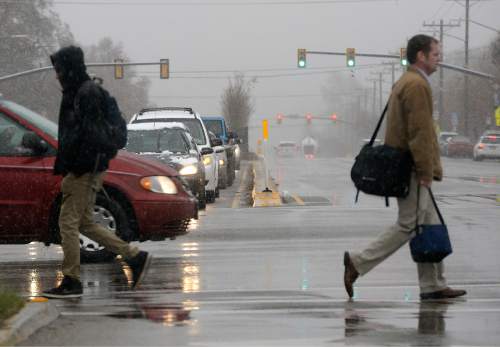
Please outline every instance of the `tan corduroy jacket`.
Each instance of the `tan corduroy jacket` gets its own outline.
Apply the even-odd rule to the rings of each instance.
[[[415,67],[410,67],[397,82],[394,86],[390,97],[387,118],[385,144],[398,148],[410,150],[413,158],[418,179],[429,180],[441,180],[443,175],[437,138],[433,124],[433,118],[432,93],[428,82]]]

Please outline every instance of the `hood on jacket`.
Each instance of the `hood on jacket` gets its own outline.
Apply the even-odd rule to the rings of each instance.
[[[68,46],[62,48],[58,51],[50,56],[51,61],[56,71],[59,80],[64,90],[78,87],[85,81],[91,79],[86,72],[86,67],[84,61],[84,53],[80,47],[72,46]]]

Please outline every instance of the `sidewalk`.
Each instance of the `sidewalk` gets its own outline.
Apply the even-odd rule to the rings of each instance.
[[[36,298],[42,301],[31,301],[27,302],[23,309],[15,315],[7,320],[4,325],[0,327],[0,346],[12,346],[27,338],[37,330],[49,324],[59,316],[59,313],[54,304],[42,298]]]

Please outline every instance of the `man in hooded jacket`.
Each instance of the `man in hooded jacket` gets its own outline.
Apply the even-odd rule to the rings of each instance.
[[[47,298],[69,298],[80,297],[84,294],[80,280],[80,248],[79,237],[80,233],[104,246],[111,252],[122,255],[132,271],[134,289],[138,286],[145,274],[152,258],[148,253],[131,246],[93,221],[92,213],[97,193],[102,187],[103,178],[111,159],[117,153],[107,154],[101,151],[92,141],[93,137],[91,129],[106,115],[106,98],[101,88],[92,81],[86,72],[83,52],[80,47],[70,46],[61,49],[50,57],[58,79],[62,87],[62,99],[59,116],[58,143],[58,150],[54,167],[54,174],[63,176],[61,187],[62,195],[62,203],[59,218],[59,226],[61,237],[61,243],[64,255],[62,267],[63,279],[59,286],[42,293]]]

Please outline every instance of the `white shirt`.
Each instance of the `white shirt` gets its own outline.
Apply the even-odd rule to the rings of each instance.
[[[427,75],[425,71],[417,67],[415,67],[418,72],[425,78],[429,85],[430,86],[431,84],[429,75]]]

